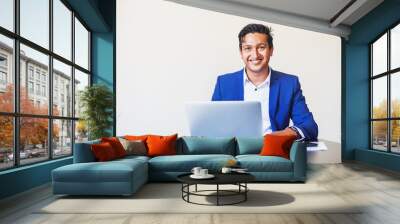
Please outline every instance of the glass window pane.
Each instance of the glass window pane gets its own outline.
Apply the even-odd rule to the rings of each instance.
[[[372,117],[375,118],[387,118],[387,77],[385,76],[373,80],[372,86],[373,88],[373,94],[372,92],[373,100],[373,113]]]
[[[14,163],[13,144],[13,118],[9,116],[0,116],[0,166],[0,170],[3,169],[7,168],[12,167]]]
[[[5,112],[14,112],[14,92],[13,61],[13,40],[2,35],[0,35],[0,111]]]
[[[53,62],[53,115],[67,117],[72,117],[72,85],[71,66],[65,64],[59,61],[54,59]]]
[[[0,26],[7,29],[14,32],[13,25],[14,10],[13,3],[15,1],[11,0],[1,0],[0,3],[0,7],[1,11],[0,16]]]
[[[385,151],[387,151],[387,121],[373,121],[372,124],[372,129],[373,149]]]
[[[71,46],[72,24],[71,25],[72,12],[59,0],[53,0],[53,18],[54,16],[53,25],[53,51],[71,61],[71,52],[72,44]]]
[[[400,67],[400,24],[391,30],[391,69],[394,69]]]
[[[45,48],[48,48],[49,42],[49,0],[34,0],[36,1],[28,0],[20,0],[20,32],[22,36],[31,41]]]
[[[75,19],[75,63],[79,65],[84,68],[89,69],[89,33],[86,29],[76,17]]]
[[[75,69],[75,117],[80,117],[81,112],[80,101],[80,95],[83,90],[89,85],[89,75],[80,71],[80,70]]]
[[[394,117],[400,118],[400,72],[398,72],[396,73],[391,75],[391,116]]]
[[[48,113],[49,98],[48,89],[49,82],[48,75],[48,64],[49,58],[48,56],[22,44],[21,43],[20,64],[20,107],[21,113],[30,114],[34,114],[47,115]]]
[[[373,75],[376,75],[387,71],[387,34],[385,34],[376,41],[372,46],[373,50],[372,55],[373,53],[373,65],[372,63],[373,71]]]
[[[83,120],[79,120],[75,122],[75,143],[81,142],[88,141],[88,129],[85,121]]]
[[[73,154],[72,153],[72,121],[70,120],[53,120],[53,135],[52,133],[53,141],[53,157],[59,157],[69,155]]]
[[[400,120],[395,120],[391,121],[391,151],[393,152],[400,153]]]
[[[21,117],[20,120],[20,164],[25,164],[32,163],[49,159],[48,146],[48,119],[40,118]]]

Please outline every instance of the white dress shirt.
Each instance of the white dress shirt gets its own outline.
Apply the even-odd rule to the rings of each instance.
[[[272,132],[272,129],[269,114],[269,99],[271,70],[269,67],[269,73],[267,79],[263,82],[257,86],[252,83],[249,79],[246,72],[246,69],[243,69],[244,87],[244,101],[256,101],[261,103],[261,111],[263,124],[262,126],[264,135]]]

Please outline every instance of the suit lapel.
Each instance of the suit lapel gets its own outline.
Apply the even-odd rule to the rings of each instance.
[[[273,70],[271,72],[270,86],[269,101],[269,115],[272,128],[273,131],[277,130],[277,128],[275,120],[275,115],[277,108],[279,104],[278,100],[280,84],[278,78],[279,78],[277,73]]]
[[[240,76],[239,74],[237,77],[239,79],[236,83],[239,85],[234,89],[238,89],[237,94],[238,100],[243,101],[244,99],[244,76],[243,78],[244,74],[244,69],[243,69],[239,71]]]

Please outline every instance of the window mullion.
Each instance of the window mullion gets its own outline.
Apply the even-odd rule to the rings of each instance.
[[[393,117],[391,115],[391,73],[387,74],[387,103],[387,117],[389,118]],[[387,33],[387,71],[391,70],[390,69],[390,45],[390,29]],[[388,120],[387,125],[387,133],[388,139],[387,137],[388,142],[388,146],[387,151],[390,152],[391,152],[391,141],[392,143],[391,136],[391,120]]]
[[[72,90],[71,99],[72,106],[71,104],[71,117],[75,118],[75,70],[75,22],[74,17],[75,19],[75,13],[76,12],[72,11],[71,19],[72,27],[71,31],[72,29],[71,36],[72,34],[71,42],[72,50],[71,48],[72,62],[73,66],[71,66],[71,92]],[[76,121],[75,120],[71,122],[72,124],[71,141],[71,145],[72,155],[74,154],[75,132]]]
[[[20,111],[20,107],[19,103],[20,99],[20,78],[19,80],[20,72],[20,42],[18,38],[14,38],[14,70],[13,68],[14,73],[14,113],[18,115]],[[14,142],[14,166],[19,166],[20,162],[20,155],[19,151],[20,147],[20,118],[14,115],[14,136],[13,134]],[[20,28],[20,21],[19,17],[20,7],[20,0],[14,0],[14,29],[17,35],[19,35]]]
[[[50,117],[49,116],[48,125],[48,145],[49,159],[53,159],[53,118],[52,120],[53,112],[53,63],[53,59],[52,55],[49,55],[49,62],[48,81],[49,85],[48,86],[48,92],[49,90],[48,99],[49,108],[48,112]],[[53,0],[49,0],[49,48],[50,52],[53,52]]]
[[[369,48],[370,50],[369,60],[370,64],[370,68],[369,75],[370,73],[369,81],[370,79],[369,86],[370,84],[369,99],[369,107],[370,113],[369,111],[370,123],[370,129],[369,127],[370,135],[369,133],[370,141],[370,149],[373,149],[373,142],[374,138],[373,133],[373,120],[372,122],[373,116],[373,78],[372,80],[373,72],[373,47],[372,43]]]

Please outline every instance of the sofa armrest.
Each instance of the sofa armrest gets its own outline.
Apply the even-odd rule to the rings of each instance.
[[[96,141],[91,141],[79,143],[75,143],[74,146],[73,159],[73,163],[78,163],[95,162],[96,160],[91,150],[91,146],[92,144],[96,144],[100,142],[99,140],[94,140]]]
[[[290,159],[293,163],[293,177],[294,181],[304,181],[306,180],[307,166],[307,155],[306,144],[305,142],[301,142],[295,141],[292,145],[290,152]]]

